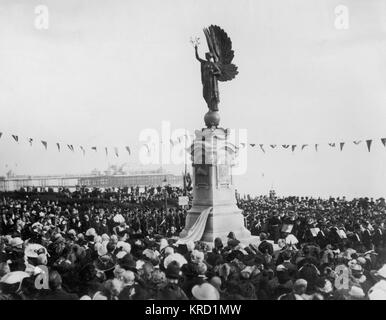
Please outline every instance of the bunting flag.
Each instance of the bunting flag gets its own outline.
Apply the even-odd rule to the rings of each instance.
[[[116,147],[114,147],[114,150],[116,157],[119,157],[118,152],[118,148]]]
[[[46,151],[47,149],[47,142],[45,141],[41,141],[41,142],[44,147]]]
[[[318,149],[318,144],[315,144],[315,150],[317,153]]]
[[[56,145],[58,149],[59,153],[60,151],[60,144],[58,143],[56,143]]]
[[[372,141],[373,140],[366,140],[367,147],[369,152],[370,152]]]
[[[294,152],[297,145],[292,145],[291,148],[292,152]]]
[[[30,145],[31,146],[32,146],[33,140],[33,138],[29,138],[28,141]]]
[[[70,151],[74,152],[74,148],[73,145],[71,145],[67,144],[67,145],[70,150]]]
[[[130,146],[126,146],[125,148],[129,154],[130,155],[131,155],[131,151],[129,147]]]
[[[274,145],[270,145],[270,146],[272,149],[276,148],[276,147],[275,143]]]
[[[334,147],[335,147],[335,143],[328,143],[329,146]]]
[[[173,146],[174,146],[174,142],[171,138],[170,140],[170,144]]]
[[[340,151],[342,151],[344,146],[345,142],[341,142],[340,145]]]
[[[385,146],[386,148],[386,138],[381,138],[381,141],[384,147]],[[0,136],[1,138],[1,134]]]
[[[245,148],[246,144],[244,143],[240,143],[240,146],[242,146],[242,148]]]
[[[261,149],[263,152],[264,154],[265,152],[265,151],[263,147],[265,145],[261,144],[259,145]]]
[[[359,145],[362,141],[363,140],[355,140],[357,141],[353,141],[353,142],[355,145]]]
[[[250,144],[251,147],[255,147],[255,144]]]
[[[308,146],[308,144],[303,144],[301,148],[302,152],[304,149],[304,148]]]
[[[286,149],[289,148],[289,145],[282,145],[282,147]]]
[[[0,139],[2,136],[2,132],[0,132]]]
[[[18,142],[18,136],[16,135],[12,135],[13,139],[17,142]]]
[[[85,150],[83,146],[80,146],[80,148],[84,156],[85,156]]]
[[[95,151],[96,152],[97,152],[97,148],[98,147],[94,146],[90,148]]]
[[[108,149],[109,148],[105,147],[105,153],[107,157],[108,155]]]

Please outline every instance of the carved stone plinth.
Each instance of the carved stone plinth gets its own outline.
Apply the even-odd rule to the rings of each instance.
[[[187,215],[184,229],[179,236],[184,239],[202,212],[209,207],[213,207],[213,212],[209,215],[201,241],[212,243],[216,237],[220,237],[224,241],[226,241],[228,233],[233,231],[238,239],[243,242],[247,242],[252,239],[251,234],[245,227],[244,218],[241,210],[237,207],[234,187],[232,177],[232,166],[237,155],[237,149],[235,145],[229,141],[228,130],[222,128],[204,129],[195,131],[196,136],[192,146],[191,151],[193,166],[193,202],[192,206]]]

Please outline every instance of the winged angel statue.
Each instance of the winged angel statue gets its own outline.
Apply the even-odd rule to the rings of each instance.
[[[237,66],[231,63],[234,57],[234,52],[232,49],[232,43],[226,32],[220,27],[215,25],[211,25],[203,30],[206,38],[209,50],[210,51],[205,54],[206,60],[200,58],[198,53],[199,37],[193,42],[195,50],[196,59],[201,63],[201,79],[203,87],[203,96],[210,111],[214,112],[218,111],[218,104],[220,100],[219,96],[218,81],[228,81],[234,79],[238,73]]]

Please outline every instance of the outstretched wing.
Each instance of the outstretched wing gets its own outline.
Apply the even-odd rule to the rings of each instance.
[[[212,24],[209,28],[210,34],[214,49],[214,53],[218,61],[215,61],[225,65],[231,63],[234,57],[234,52],[232,49],[232,43],[226,32],[220,27]]]
[[[232,49],[232,43],[226,32],[220,27],[212,24],[209,28],[204,28],[204,31],[210,52],[214,55],[214,59],[221,71],[221,74],[218,78],[219,81],[228,81],[233,79],[238,73],[237,68],[238,67],[231,63],[234,57],[234,52]]]

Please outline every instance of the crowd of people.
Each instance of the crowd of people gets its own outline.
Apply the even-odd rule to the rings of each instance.
[[[98,300],[209,300],[246,299],[269,300],[386,300],[386,232],[385,228],[386,208],[384,199],[354,199],[349,201],[344,198],[317,199],[311,198],[264,196],[254,198],[237,196],[237,205],[243,210],[246,226],[260,239],[249,243],[240,242],[231,229],[226,239],[216,238],[212,244],[201,242],[179,243],[178,236],[184,227],[187,207],[179,207],[177,199],[182,195],[192,196],[180,187],[160,187],[111,189],[104,190],[80,188],[73,192],[66,190],[42,192],[31,190],[0,194],[0,299],[7,300],[65,299]]]

